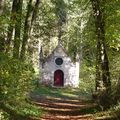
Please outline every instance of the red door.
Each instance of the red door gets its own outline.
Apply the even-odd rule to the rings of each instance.
[[[63,72],[60,70],[56,70],[54,74],[54,86],[63,86],[63,82],[64,76]]]

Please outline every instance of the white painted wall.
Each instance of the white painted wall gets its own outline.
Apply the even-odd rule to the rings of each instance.
[[[64,88],[65,86],[78,87],[79,85],[79,63],[77,62],[74,64],[71,60],[66,54],[62,48],[61,46],[58,46],[53,53],[53,55],[52,53],[48,59],[47,57],[47,59],[43,66],[41,80],[42,83],[47,84],[53,86],[54,84],[54,72],[59,69],[63,71],[64,75]],[[56,65],[55,60],[57,58],[60,57],[63,59],[63,64],[61,65]]]

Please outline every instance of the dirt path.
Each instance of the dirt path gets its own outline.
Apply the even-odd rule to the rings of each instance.
[[[92,116],[92,114],[90,114],[90,112],[96,105],[90,102],[91,101],[86,101],[79,98],[65,98],[49,97],[39,97],[41,96],[34,98],[34,100],[35,104],[36,104],[42,107],[45,112],[45,114],[39,119],[44,120],[94,120]]]

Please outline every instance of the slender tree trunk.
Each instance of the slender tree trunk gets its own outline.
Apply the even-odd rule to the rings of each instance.
[[[39,7],[41,0],[36,0],[35,6],[33,12],[31,23],[31,27],[33,24],[33,23],[35,20],[37,16],[38,10],[39,12]]]
[[[101,46],[100,41],[97,41],[97,46],[96,59],[96,85],[95,90],[98,91],[96,90],[100,89],[102,83],[101,76]]]
[[[97,49],[96,66],[96,90],[98,94],[97,95],[98,100],[97,98],[98,103],[103,110],[104,110],[110,107],[111,101],[109,92],[110,94],[111,90],[111,84],[110,79],[109,66],[109,62],[107,53],[105,34],[105,27],[104,10],[104,3],[103,5],[104,0],[91,0],[92,5],[94,13],[95,21],[96,32],[97,40]]]
[[[103,47],[104,48],[103,51],[103,55],[102,68],[102,78],[104,86],[108,92],[111,90],[111,84],[110,77],[109,66],[109,62],[107,53],[106,49],[106,45],[105,41],[102,41]]]
[[[27,8],[27,12],[25,20],[24,28],[24,32],[23,37],[22,46],[20,56],[21,59],[24,59],[25,55],[26,47],[26,45],[28,41],[30,31],[31,23],[32,16],[33,10],[33,0],[29,0],[28,7]]]
[[[105,32],[105,27],[104,12],[103,6],[101,6],[101,2],[102,4],[103,0],[102,1],[98,0],[91,0],[92,5],[94,13],[95,21],[96,32],[97,40],[97,51],[96,55],[97,53],[96,62],[96,90],[100,89],[100,87],[105,87],[107,91],[111,86],[110,81],[109,65],[109,62],[107,53],[106,48]]]
[[[2,26],[1,28],[0,31],[1,29],[0,36],[0,52],[4,52],[5,48],[5,41],[4,32],[2,30]],[[5,1],[4,0],[0,0],[0,16],[3,16],[4,14],[4,9]],[[1,22],[1,21],[0,20],[0,22]]]
[[[15,0],[17,1],[17,5],[15,6],[17,6],[16,11],[16,16],[15,29],[14,43],[13,52],[13,57],[15,58],[19,58],[19,52],[20,46],[20,42],[21,38],[20,40],[21,30],[21,19],[22,15],[21,17],[22,13],[22,8],[23,0]]]
[[[24,29],[24,33],[23,38],[21,51],[20,56],[21,59],[24,59],[25,58],[26,46],[29,38],[32,25],[34,20],[35,20],[39,6],[40,2],[40,0],[36,0],[36,1],[35,5],[33,0],[29,0],[28,6],[27,13],[25,20]]]
[[[0,0],[0,15],[4,14],[3,13],[4,5],[4,0]]]
[[[33,26],[35,19],[36,21],[37,14],[39,10],[40,0],[36,0],[36,3],[35,3],[33,12],[31,22],[30,33],[32,33],[34,29]],[[31,44],[34,43],[34,39],[33,41],[29,41],[27,50],[29,53],[29,55],[31,59],[32,64],[34,64],[35,54],[34,56],[35,50],[34,49],[34,45]]]
[[[91,0],[92,5],[94,13],[95,20],[96,34],[97,39],[96,44],[97,44],[96,57],[96,88],[95,86],[96,92],[99,88],[100,90],[101,85],[101,81],[102,83],[101,78],[101,43],[100,36],[99,21],[99,15],[98,17],[97,12],[99,8],[99,7],[96,1],[95,0]]]
[[[7,38],[6,43],[6,53],[8,53],[9,52],[12,39],[13,34],[14,26],[16,19],[16,13],[15,15],[16,11],[17,5],[16,7],[17,3],[17,0],[13,0],[12,9],[11,13],[10,22],[8,28]]]

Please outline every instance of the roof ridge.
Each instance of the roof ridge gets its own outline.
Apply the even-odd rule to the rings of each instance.
[[[73,61],[72,58],[69,56],[66,50],[66,48],[65,50],[62,44],[58,44],[49,55],[45,58],[44,62],[48,61],[49,58],[53,55],[55,50],[59,48],[61,48],[67,57],[69,57],[73,63]]]

